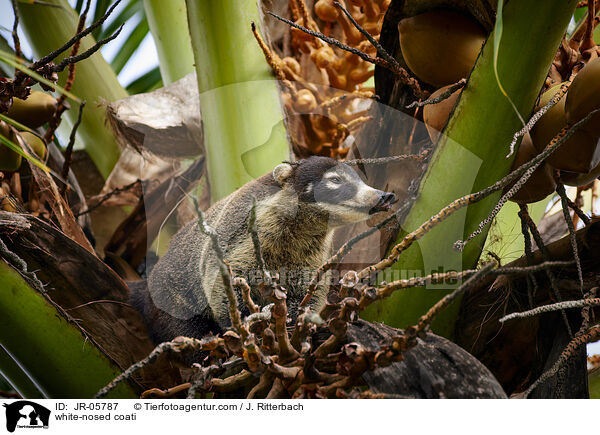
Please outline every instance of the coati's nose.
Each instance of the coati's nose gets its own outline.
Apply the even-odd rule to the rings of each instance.
[[[394,193],[388,192],[381,192],[379,199],[377,203],[369,212],[369,214],[372,214],[383,211],[390,211],[392,204],[396,201],[396,197]]]
[[[390,205],[394,203],[396,201],[396,197],[394,193],[388,192],[384,192],[381,198],[384,203],[389,203]]]

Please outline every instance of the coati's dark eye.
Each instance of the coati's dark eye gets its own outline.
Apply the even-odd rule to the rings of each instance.
[[[330,182],[331,180],[332,182],[337,184],[341,184],[342,181],[341,178],[336,176],[337,177],[334,177],[330,178]]]

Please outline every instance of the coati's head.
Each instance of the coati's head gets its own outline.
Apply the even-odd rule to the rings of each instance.
[[[313,156],[295,163],[284,163],[277,166],[273,171],[273,178],[283,189],[291,189],[297,196],[299,203],[309,204],[314,208],[327,214],[329,224],[336,226],[363,221],[373,214],[378,212],[390,210],[392,204],[395,200],[395,194],[381,191],[368,186],[350,166],[328,157]]]

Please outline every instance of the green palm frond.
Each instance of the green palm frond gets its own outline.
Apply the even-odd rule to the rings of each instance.
[[[135,94],[147,92],[154,90],[163,86],[163,83],[159,67],[158,66],[143,74],[128,85],[126,89],[131,95]]]
[[[114,58],[111,62],[111,65],[114,71],[118,74],[122,71],[125,66],[131,59],[134,54],[138,49],[143,41],[149,33],[149,26],[145,16],[142,16],[140,21],[124,42],[123,42]]]
[[[96,40],[103,39],[113,34],[122,25],[133,23],[137,23],[131,31],[116,39],[113,43],[117,45],[116,54],[112,60],[108,59],[115,74],[121,73],[135,55],[139,48],[150,32],[144,9],[142,0],[123,0],[106,22],[92,33]],[[144,72],[129,84],[123,84],[130,93],[140,93],[147,92],[156,87],[158,80],[151,80],[154,76]],[[102,16],[114,2],[114,0],[98,0],[90,6],[88,13],[88,23],[94,22]],[[75,11],[79,14],[85,9],[86,0],[77,0],[74,6]]]

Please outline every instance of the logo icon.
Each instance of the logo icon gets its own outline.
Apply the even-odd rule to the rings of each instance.
[[[4,404],[6,416],[6,427],[9,432],[14,432],[16,428],[48,428],[50,415],[51,411],[43,406],[31,401],[21,400],[10,404]]]

